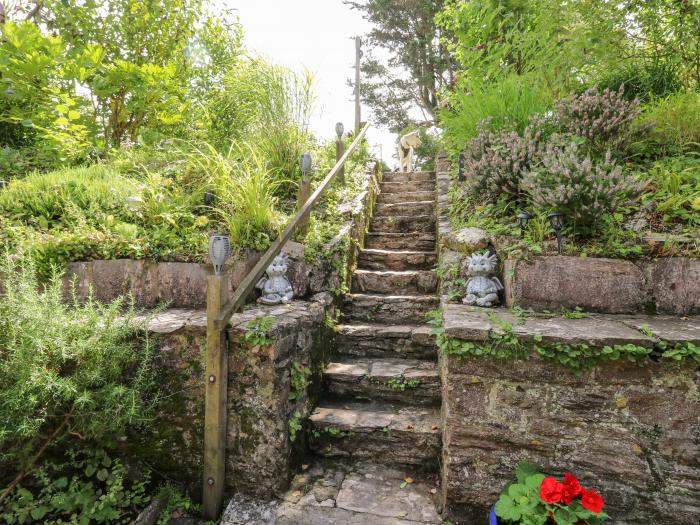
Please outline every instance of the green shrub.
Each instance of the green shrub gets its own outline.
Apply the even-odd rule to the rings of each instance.
[[[627,101],[639,100],[644,103],[673,94],[682,88],[679,67],[671,62],[648,63],[636,61],[625,62],[620,68],[611,71],[607,71],[596,80],[596,85],[602,90],[618,91],[624,86],[623,96]]]
[[[649,153],[653,156],[658,157],[668,154],[674,154],[689,150],[700,151],[700,92],[690,91],[677,93],[655,102],[646,107],[639,121],[639,126],[647,126],[651,128],[648,141],[641,145],[644,153]]]
[[[585,236],[595,233],[599,226],[603,215],[611,214],[619,207],[627,204],[641,193],[644,185],[629,175],[608,155],[600,161],[587,157],[583,158],[579,152],[579,147],[574,141],[563,147],[550,144],[542,156],[541,163],[523,177],[523,188],[528,194],[534,206],[541,210],[552,211],[556,210],[564,213],[569,224],[575,233]]]
[[[59,227],[72,227],[82,220],[93,223],[109,214],[123,215],[126,208],[126,198],[137,190],[134,182],[116,173],[107,165],[95,165],[90,167],[68,168],[44,174],[35,173],[21,180],[12,181],[6,189],[0,193],[0,213],[25,224],[33,225],[43,230]]]
[[[40,288],[32,261],[25,256],[13,257],[5,252],[0,268],[5,293],[0,298],[0,446],[5,474],[28,472],[46,447],[68,438],[70,434],[106,443],[123,433],[127,427],[147,421],[156,399],[147,393],[152,381],[151,358],[153,345],[143,320],[138,320],[132,307],[122,300],[106,306],[90,299],[86,304],[65,304],[61,278],[56,274],[45,287]]]
[[[3,522],[9,525],[37,523],[48,525],[67,523],[87,524],[92,523],[130,523],[141,508],[145,507],[151,499],[147,492],[150,476],[149,471],[135,477],[119,459],[114,459],[102,449],[92,450],[87,448],[79,450],[67,449],[65,460],[60,462],[47,462],[35,470],[27,479],[27,484],[17,488],[0,513]]]

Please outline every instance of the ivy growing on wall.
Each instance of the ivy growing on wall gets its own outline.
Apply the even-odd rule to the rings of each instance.
[[[432,325],[438,347],[446,354],[463,358],[476,357],[493,357],[501,359],[528,359],[535,353],[545,359],[566,366],[579,375],[585,370],[595,367],[605,362],[618,361],[625,361],[644,366],[651,355],[678,362],[691,359],[700,364],[700,347],[689,342],[672,346],[665,343],[659,343],[655,349],[633,344],[596,346],[584,344],[575,345],[560,343],[543,342],[542,336],[535,336],[533,344],[524,343],[514,333],[511,324],[500,319],[493,314],[489,314],[489,319],[499,327],[502,333],[492,333],[488,341],[467,341],[449,337],[444,330],[441,310],[434,310],[429,315],[429,323]]]

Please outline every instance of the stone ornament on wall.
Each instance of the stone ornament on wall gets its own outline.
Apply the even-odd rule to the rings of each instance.
[[[272,305],[283,303],[289,303],[293,297],[293,290],[290,281],[287,279],[286,274],[288,268],[286,255],[278,255],[268,267],[266,271],[267,277],[262,278],[255,286],[262,291],[262,296],[257,300],[263,304]]]
[[[491,307],[499,304],[499,292],[503,289],[503,285],[495,275],[497,264],[497,255],[486,252],[480,254],[476,253],[471,255],[468,260],[468,269],[470,277],[467,282],[466,295],[462,302],[468,305],[473,305],[485,307]]]

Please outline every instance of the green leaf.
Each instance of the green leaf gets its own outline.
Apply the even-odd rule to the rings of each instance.
[[[516,471],[516,477],[519,483],[525,483],[528,478],[534,474],[538,473],[537,467],[531,463],[522,461],[518,465]]]
[[[33,519],[38,520],[42,519],[47,513],[50,510],[45,506],[41,505],[33,508],[32,509],[30,513]]]

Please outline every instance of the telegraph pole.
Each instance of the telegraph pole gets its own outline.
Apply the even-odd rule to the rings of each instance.
[[[359,133],[361,126],[361,117],[360,94],[360,62],[362,57],[361,42],[361,37],[355,37],[355,50],[356,54],[355,59],[355,124],[355,136]]]

